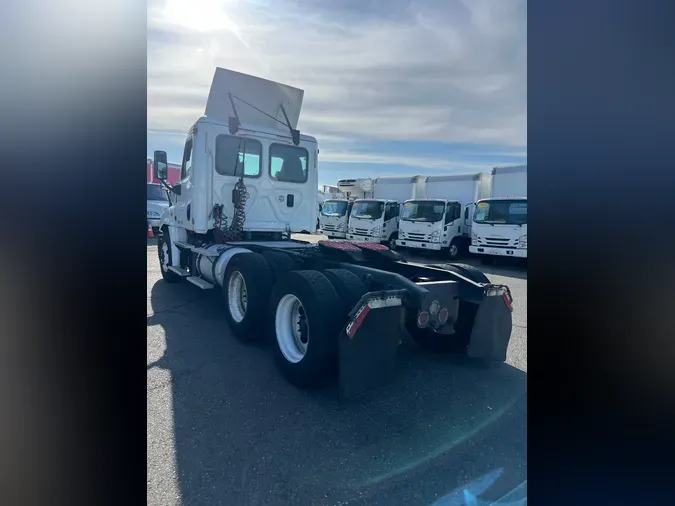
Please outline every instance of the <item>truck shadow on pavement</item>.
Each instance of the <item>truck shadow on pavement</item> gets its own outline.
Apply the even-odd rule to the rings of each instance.
[[[294,505],[375,504],[398,505],[465,504],[459,489],[498,469],[501,475],[480,498],[497,500],[526,481],[526,373],[506,364],[482,368],[458,357],[429,355],[407,341],[400,347],[397,376],[392,384],[345,402],[338,402],[336,384],[307,392],[290,386],[273,366],[270,343],[243,344],[230,334],[224,315],[224,305],[220,292],[204,291],[186,283],[169,285],[161,279],[151,286],[148,313],[148,504],[221,505]],[[163,494],[175,481],[177,490]]]

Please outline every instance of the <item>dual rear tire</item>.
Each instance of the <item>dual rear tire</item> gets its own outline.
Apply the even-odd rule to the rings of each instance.
[[[244,340],[250,341],[269,335],[273,341],[273,351],[275,364],[286,379],[294,385],[305,387],[320,385],[335,375],[339,343],[339,335],[346,321],[347,313],[367,290],[362,281],[351,272],[343,269],[313,270],[292,270],[296,265],[289,256],[278,252],[265,252],[265,254],[245,253],[235,255],[229,262],[223,282],[223,292],[226,303],[226,316],[233,334]]]

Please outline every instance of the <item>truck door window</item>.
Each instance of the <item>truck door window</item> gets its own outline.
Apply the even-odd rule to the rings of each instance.
[[[469,216],[469,210],[468,206],[467,206],[464,213],[464,219],[467,220]]]
[[[262,150],[262,144],[258,141],[254,139],[249,139],[223,134],[216,136],[215,145],[215,168],[217,173],[224,176],[238,176],[242,175],[242,167],[243,165],[243,177],[259,177],[261,172]]]
[[[191,138],[186,141],[181,168],[181,174],[180,179],[181,181],[187,178],[191,171],[192,161],[193,143],[193,139]]]
[[[305,183],[308,179],[308,153],[306,149],[300,147],[274,143],[270,145],[269,152],[269,173],[272,178],[279,181],[297,183]]]
[[[392,217],[392,205],[389,203],[388,202],[385,206],[385,210],[384,221],[387,221],[391,219]]]
[[[461,216],[461,205],[458,203],[453,203],[453,219],[459,219]]]

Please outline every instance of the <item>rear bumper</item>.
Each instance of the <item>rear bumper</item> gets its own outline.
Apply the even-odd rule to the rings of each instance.
[[[380,243],[381,239],[378,237],[366,236],[351,234],[346,234],[346,239],[352,241],[356,241],[374,243]]]
[[[421,249],[439,251],[442,249],[442,245],[439,243],[435,243],[418,241],[414,241],[398,239],[396,241],[397,246],[402,247]]]
[[[321,234],[325,235],[329,238],[345,238],[347,233],[343,232],[331,231],[321,229],[320,232]]]
[[[527,249],[503,248],[496,248],[481,246],[473,246],[473,245],[469,247],[470,253],[482,255],[488,255],[509,257],[522,258],[527,258]]]

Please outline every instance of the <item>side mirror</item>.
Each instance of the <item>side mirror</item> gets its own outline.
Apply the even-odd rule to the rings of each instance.
[[[154,168],[155,178],[161,181],[166,181],[168,177],[168,168],[167,155],[165,151],[154,151]]]

